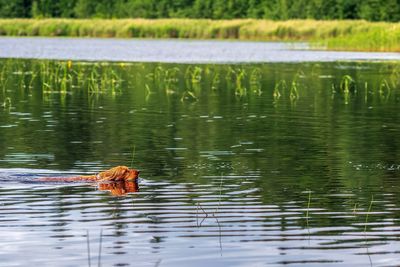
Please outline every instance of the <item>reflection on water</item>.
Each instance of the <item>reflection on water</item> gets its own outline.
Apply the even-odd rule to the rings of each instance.
[[[104,191],[108,191],[114,196],[125,196],[126,194],[131,193],[138,192],[139,190],[138,182],[136,180],[135,182],[129,181],[117,181],[119,182],[100,183],[97,185],[99,190]]]
[[[13,62],[3,61],[1,67],[7,75],[0,77],[0,103],[4,103],[0,114],[0,260],[6,266],[39,264],[43,266],[88,266],[88,243],[92,266],[100,259],[102,266],[217,266],[310,265],[395,266],[400,264],[398,232],[400,228],[399,217],[399,99],[399,65],[392,63],[346,63],[239,65],[212,65],[114,64],[23,61]],[[111,166],[130,165],[141,170],[140,190],[132,184],[116,185],[57,184],[32,182],[38,177],[93,173]]]

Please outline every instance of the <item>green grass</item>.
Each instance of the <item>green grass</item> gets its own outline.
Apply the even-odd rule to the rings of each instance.
[[[89,19],[85,20],[71,19],[0,19],[0,35],[13,36],[54,36],[87,37],[148,38],[180,38],[203,39],[229,39],[275,41],[308,41],[316,46],[333,50],[380,51],[400,51],[400,23],[396,23],[357,21],[334,21],[300,20],[278,21],[247,19],[225,20],[190,19],[112,19],[108,20],[100,19]]]

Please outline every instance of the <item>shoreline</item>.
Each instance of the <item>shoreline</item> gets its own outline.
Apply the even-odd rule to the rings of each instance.
[[[97,38],[140,39],[171,39],[194,40],[227,40],[282,42],[307,42],[314,47],[326,47],[327,50],[340,51],[400,52],[400,23],[377,22],[340,20],[321,21],[313,20],[299,20],[277,21],[250,19],[220,20],[196,19],[0,19],[0,36],[61,37]]]

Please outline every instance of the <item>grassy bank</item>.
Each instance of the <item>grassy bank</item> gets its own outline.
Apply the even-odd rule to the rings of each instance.
[[[336,50],[381,51],[400,51],[400,23],[393,23],[357,21],[327,21],[305,20],[274,21],[249,19],[241,20],[216,20],[194,19],[159,19],[153,20],[143,19],[87,20],[59,19],[44,19],[40,20],[30,19],[0,19],[0,35],[13,36],[59,36],[82,37],[107,37],[130,38],[182,38],[205,39],[231,39],[277,41],[308,41],[314,44],[323,46],[329,49]]]

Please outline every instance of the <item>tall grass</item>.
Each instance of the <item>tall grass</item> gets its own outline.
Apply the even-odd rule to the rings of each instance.
[[[144,97],[147,102],[152,96],[159,94],[168,97],[177,96],[183,103],[191,104],[202,100],[209,90],[216,95],[228,91],[229,95],[238,99],[269,95],[274,105],[289,101],[293,107],[307,95],[309,85],[323,83],[326,88],[332,88],[331,97],[343,99],[345,104],[351,104],[358,96],[363,97],[365,103],[370,105],[378,101],[382,103],[389,101],[397,101],[400,85],[400,66],[398,62],[386,63],[380,67],[376,75],[372,77],[359,76],[357,71],[344,69],[342,65],[338,65],[338,69],[332,72],[336,75],[327,77],[323,72],[325,66],[320,64],[304,65],[296,71],[285,73],[274,73],[268,64],[246,65],[192,65],[158,64],[95,62],[88,62],[41,60],[22,60],[9,59],[0,61],[0,110],[11,110],[15,104],[13,100],[13,90],[28,92],[40,91],[45,99],[54,94],[65,100],[71,94],[79,94],[91,96],[97,96],[107,94],[118,97],[124,94],[124,88],[142,88]],[[133,147],[131,165],[135,156],[135,147]],[[366,67],[360,63],[360,70]]]
[[[191,19],[113,19],[109,20],[99,19],[89,19],[85,20],[69,19],[0,19],[0,35],[13,36],[59,36],[82,37],[106,37],[129,38],[182,38],[205,39],[230,39],[276,41],[308,41],[317,46],[335,50],[384,51],[400,51],[400,23],[370,22],[360,20],[356,21],[335,20],[329,21],[303,20],[276,21],[249,19],[223,20]]]

